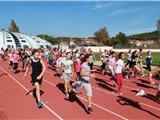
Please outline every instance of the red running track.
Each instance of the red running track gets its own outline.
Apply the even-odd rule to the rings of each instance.
[[[109,77],[96,74],[96,79],[91,81],[93,88],[93,102],[92,107],[93,105],[94,113],[88,114],[86,109],[87,105],[87,100],[84,92],[82,89],[82,93],[75,96],[72,96],[69,100],[65,100],[65,96],[62,91],[63,87],[63,81],[61,78],[54,76],[55,72],[47,68],[45,73],[43,82],[42,87],[43,92],[42,99],[44,106],[42,109],[37,108],[36,102],[32,94],[33,87],[30,82],[30,76],[28,75],[27,79],[23,80],[23,73],[21,72],[16,74],[12,73],[10,69],[8,69],[8,61],[4,61],[0,60],[0,80],[1,82],[0,86],[1,90],[0,91],[0,120],[13,119],[61,119],[59,120],[66,119],[81,119],[88,120],[92,119],[97,120],[112,119],[116,120],[123,119],[127,120],[128,119],[141,119],[156,120],[160,119],[160,104],[153,100],[156,93],[156,86],[151,85],[147,84],[146,79],[142,78],[136,79],[138,80],[133,79],[129,80],[124,80],[123,91],[122,89],[124,95],[120,97],[115,94],[115,88],[113,87]],[[136,97],[136,91],[142,89],[147,92],[147,97]]]

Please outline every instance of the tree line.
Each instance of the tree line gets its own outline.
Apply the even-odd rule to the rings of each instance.
[[[110,37],[108,31],[106,27],[101,28],[94,33],[94,37],[95,37],[97,42],[99,43],[103,43],[105,45],[113,46],[118,44],[122,44],[124,45],[129,44],[128,40],[155,40],[160,39],[160,20],[158,20],[156,26],[157,24],[157,30],[152,32],[147,33],[137,34],[129,36],[128,36],[124,33],[123,32],[119,32],[115,37]],[[60,44],[62,42],[69,42],[70,40],[70,38],[66,37],[56,38],[50,35],[44,34],[38,34],[37,36],[41,38],[46,40],[52,44]],[[20,32],[19,25],[18,27],[15,21],[16,20],[11,19],[9,30],[11,32]],[[75,37],[76,42],[81,42],[81,39]]]

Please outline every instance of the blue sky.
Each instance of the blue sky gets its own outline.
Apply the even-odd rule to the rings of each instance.
[[[156,30],[156,22],[160,17],[160,1],[152,1],[148,2],[144,1],[138,2],[134,1],[130,2],[129,1],[121,2],[108,1],[104,2],[93,1],[69,2],[53,2],[46,2],[0,2],[0,28],[4,28],[4,29],[8,30],[9,25],[12,18],[15,20],[20,28],[20,31],[24,33],[37,35],[35,34],[44,33],[49,34],[57,37],[61,36],[72,37],[90,37],[94,36],[95,31],[102,27],[107,27],[110,36],[115,36],[119,31],[124,32],[128,35],[136,33],[140,33],[145,32],[152,31]]]

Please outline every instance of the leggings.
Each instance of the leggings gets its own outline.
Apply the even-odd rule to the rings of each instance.
[[[122,73],[117,73],[116,76],[116,80],[118,87],[118,92],[121,92],[122,84],[123,84],[122,79]]]

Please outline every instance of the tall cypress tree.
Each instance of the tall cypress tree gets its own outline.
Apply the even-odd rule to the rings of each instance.
[[[16,23],[12,18],[11,20],[9,30],[11,32],[19,32],[19,28],[16,24]]]

